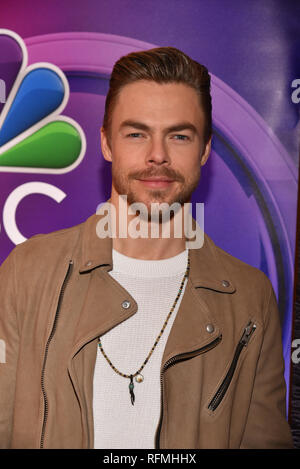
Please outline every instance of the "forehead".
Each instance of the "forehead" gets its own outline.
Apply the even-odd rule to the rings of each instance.
[[[161,84],[153,81],[142,80],[126,85],[122,88],[115,103],[112,115],[112,126],[120,125],[123,120],[129,119],[142,120],[150,125],[159,123],[169,125],[179,120],[189,121],[196,125],[202,126],[204,117],[200,104],[199,97],[195,89],[187,85],[180,83],[165,83]]]

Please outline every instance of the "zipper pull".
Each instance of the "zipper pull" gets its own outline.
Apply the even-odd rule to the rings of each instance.
[[[247,346],[248,343],[252,334],[255,330],[257,325],[250,321],[249,323],[244,330],[244,332],[242,338],[241,337],[240,342],[243,346]]]

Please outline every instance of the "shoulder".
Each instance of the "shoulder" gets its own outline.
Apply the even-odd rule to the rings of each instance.
[[[235,295],[236,300],[241,304],[258,305],[262,310],[266,310],[268,304],[271,296],[274,298],[274,293],[273,286],[268,276],[262,270],[243,261],[219,247],[208,237],[206,237],[210,248],[210,253],[215,259],[215,264],[219,270],[223,275],[224,279],[228,279],[230,282]]]
[[[66,256],[68,253],[72,252],[77,243],[85,222],[66,228],[53,231],[49,233],[40,233],[32,236],[22,243],[19,244],[11,251],[10,256],[14,257],[17,263],[34,263],[36,259],[39,263],[43,261],[49,261],[53,262],[56,258],[60,260],[62,256]]]
[[[270,282],[269,278],[267,276],[263,271],[256,267],[249,264],[230,254],[219,247],[215,245],[216,251],[224,266],[232,278],[234,278],[235,282],[239,284],[242,282],[245,282],[252,285],[256,285],[261,283]]]

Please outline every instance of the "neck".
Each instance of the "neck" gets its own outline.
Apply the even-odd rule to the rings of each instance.
[[[175,256],[186,249],[186,242],[184,230],[184,212],[182,206],[170,220],[165,223],[153,222],[152,223],[129,210],[127,201],[118,196],[111,195],[110,203],[115,206],[116,224],[116,235],[112,240],[113,249],[127,256],[147,260],[155,260],[164,259]]]

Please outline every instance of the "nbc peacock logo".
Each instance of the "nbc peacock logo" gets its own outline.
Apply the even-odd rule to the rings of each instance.
[[[5,29],[0,29],[0,143],[0,172],[42,173],[51,174],[60,174],[69,172],[79,165],[84,156],[86,148],[86,139],[83,131],[77,122],[66,116],[61,115],[68,101],[70,92],[68,82],[63,72],[55,65],[44,62],[40,62],[27,66],[28,62],[27,48],[22,38],[12,31]]]

